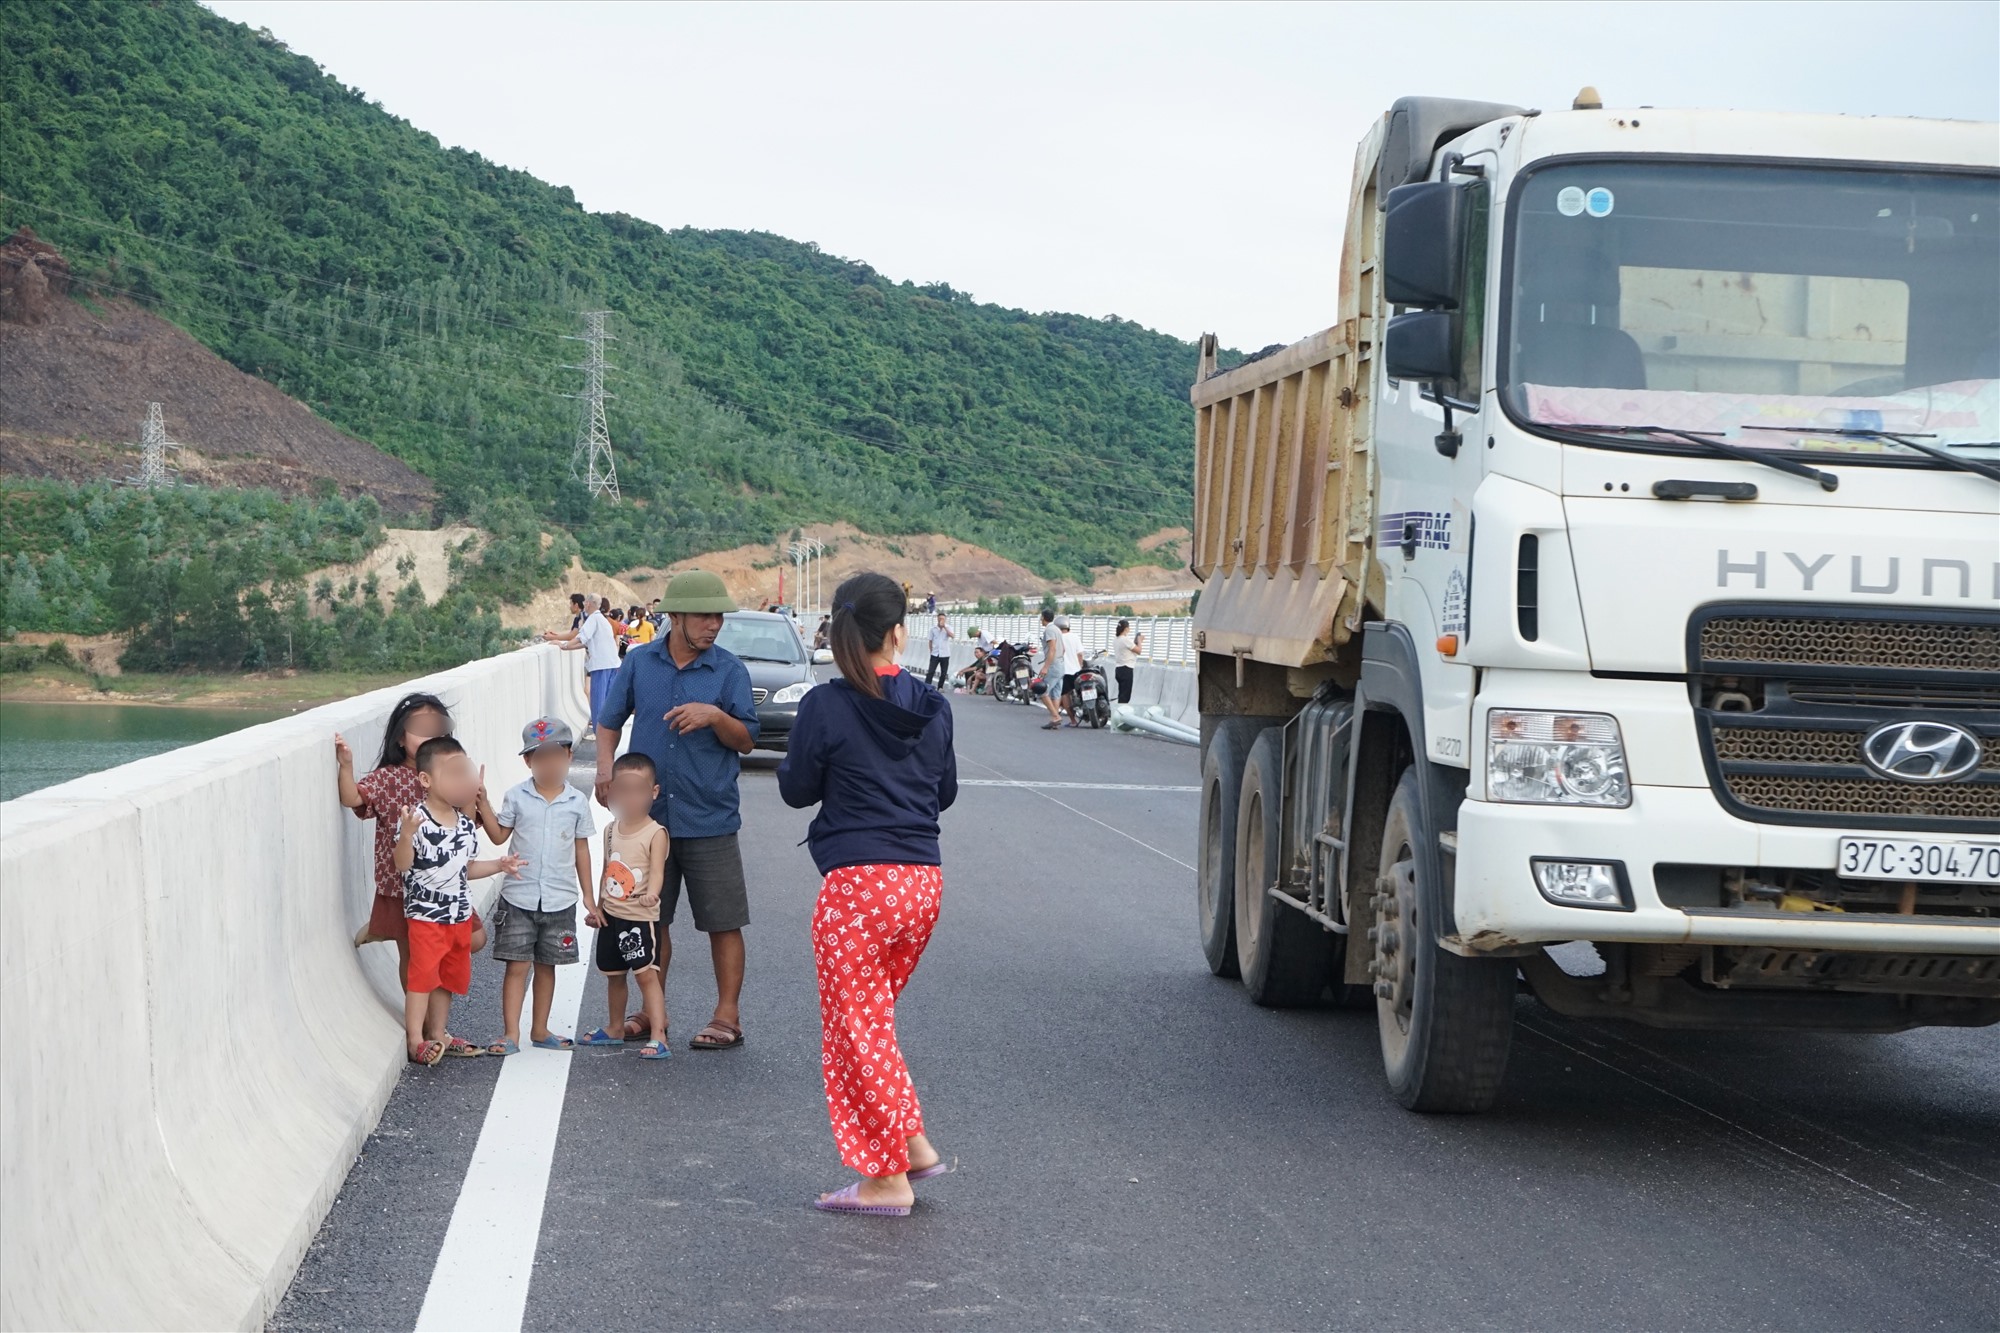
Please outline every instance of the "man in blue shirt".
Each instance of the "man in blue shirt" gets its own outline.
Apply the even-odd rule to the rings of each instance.
[[[740,756],[751,751],[759,728],[748,670],[736,656],[715,644],[726,612],[737,609],[719,577],[696,569],[675,575],[660,600],[672,623],[666,637],[629,650],[597,716],[598,800],[607,806],[612,766],[627,720],[633,724],[631,751],[649,756],[656,766],[661,793],[650,814],[669,833],[670,847],[661,891],[662,919],[658,957],[663,977],[671,958],[670,926],[684,885],[696,928],[709,936],[719,995],[712,1020],[690,1043],[694,1050],[726,1050],[744,1043],[738,1006],[746,961],[742,930],[748,923],[747,890],[738,843]]]

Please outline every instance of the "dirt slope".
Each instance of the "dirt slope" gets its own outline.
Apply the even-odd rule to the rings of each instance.
[[[290,494],[304,494],[325,477],[348,496],[371,494],[392,514],[413,515],[427,513],[434,495],[430,481],[400,461],[334,427],[272,385],[236,370],[177,327],[142,309],[122,302],[98,302],[96,313],[71,298],[41,301],[30,324],[0,317],[0,472],[81,481],[132,475],[138,464],[138,443],[149,400],[162,402],[169,438],[188,447],[170,458],[190,480],[218,486],[267,487]]]
[[[840,580],[860,570],[874,570],[909,585],[916,599],[934,591],[945,601],[1019,595],[1032,601],[1048,590],[1085,599],[1120,593],[1191,590],[1199,586],[1189,572],[1146,565],[1117,570],[1107,567],[1093,571],[1095,581],[1089,586],[1064,581],[1054,583],[986,549],[938,533],[883,537],[865,534],[845,523],[803,528],[804,534],[826,543],[832,552],[824,558],[824,593],[828,598]],[[659,595],[673,572],[696,567],[717,573],[744,607],[761,606],[778,598],[781,565],[786,600],[799,604],[794,567],[778,546],[750,545],[698,556],[664,569],[642,567],[623,571],[618,578],[644,591],[644,601]],[[1186,541],[1186,529],[1166,529],[1146,539],[1153,545]]]

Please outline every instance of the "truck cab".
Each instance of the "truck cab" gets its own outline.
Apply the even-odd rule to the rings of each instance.
[[[1669,1025],[1877,1029],[2000,1021],[2000,133],[1980,123],[1597,107],[1589,94],[1563,113],[1417,97],[1398,102],[1360,146],[1335,327],[1262,361],[1221,370],[1207,341],[1198,384],[1196,558],[1204,743],[1200,926],[1211,967],[1240,974],[1264,1003],[1347,1002],[1375,1008],[1391,1090],[1413,1109],[1478,1110],[1498,1095],[1518,988],[1561,1012]]]

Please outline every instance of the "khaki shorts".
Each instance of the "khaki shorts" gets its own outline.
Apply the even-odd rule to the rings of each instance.
[[[662,925],[673,922],[684,885],[696,928],[703,933],[721,933],[743,929],[749,922],[746,881],[736,833],[712,837],[672,837],[660,893]]]

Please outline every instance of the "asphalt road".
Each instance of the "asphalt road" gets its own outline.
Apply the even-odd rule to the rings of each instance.
[[[897,1016],[933,1139],[962,1169],[925,1186],[909,1220],[821,1216],[806,1201],[850,1178],[833,1152],[819,1080],[817,1012],[807,925],[818,881],[800,841],[809,818],[778,801],[770,756],[756,755],[741,780],[752,900],[744,1049],[711,1055],[685,1050],[713,995],[705,948],[683,920],[668,992],[676,1055],[661,1067],[618,1052],[575,1054],[526,1307],[525,1327],[836,1328],[2000,1329],[2000,1031],[1931,1030],[1893,1036],[1684,1034],[1562,1020],[1523,998],[1508,1087],[1497,1109],[1479,1118],[1415,1117],[1381,1089],[1372,1014],[1261,1011],[1203,967],[1193,931],[1196,751],[1145,738],[1037,730],[1040,710],[955,699],[962,779],[1091,786],[967,785],[946,820],[944,916]],[[273,1323],[283,1329],[413,1327],[501,1062],[484,1058],[407,1071]],[[495,1029],[498,964],[482,956],[455,1030],[480,1037]],[[602,1022],[603,981],[590,979],[580,1026]]]

